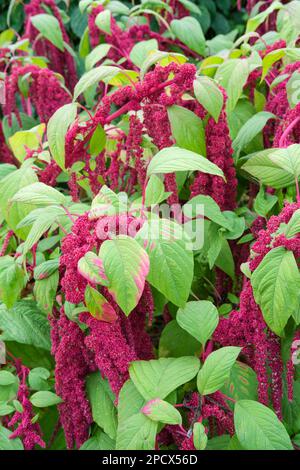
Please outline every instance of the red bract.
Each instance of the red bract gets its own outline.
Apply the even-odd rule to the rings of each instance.
[[[47,39],[38,37],[40,33],[32,24],[31,19],[35,15],[48,13],[48,9],[58,21],[63,40],[66,44],[70,46],[70,42],[67,34],[59,11],[54,0],[32,0],[29,4],[25,6],[25,13],[26,17],[25,28],[25,37],[28,37],[37,55],[44,56],[50,61],[50,68],[54,71],[61,74],[65,79],[67,87],[72,91],[77,81],[77,76],[74,58],[66,48],[62,51],[55,46]]]

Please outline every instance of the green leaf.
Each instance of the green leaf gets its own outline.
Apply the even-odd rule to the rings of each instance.
[[[294,178],[298,178],[300,174],[300,144],[295,144],[286,148],[278,149],[274,149],[274,152],[270,155],[270,159],[277,165],[288,173],[294,176]]]
[[[165,399],[169,394],[180,386],[188,382],[194,378],[198,372],[200,365],[199,359],[195,357],[182,357],[180,358],[161,358],[157,360],[143,361],[138,361],[131,363],[129,370],[130,377],[137,389],[146,400],[151,400],[155,398]]]
[[[136,388],[132,382],[129,379],[123,386],[120,392],[118,402],[118,424],[116,448],[118,450],[154,450],[158,423],[147,418],[140,410],[144,405],[145,401],[143,397]]]
[[[206,76],[198,76],[194,82],[194,93],[197,100],[206,110],[214,119],[217,122],[223,107],[224,100],[223,95],[215,81],[210,78]]]
[[[177,306],[183,307],[188,298],[193,277],[193,272],[194,264],[192,251],[188,250],[186,246],[188,242],[181,226],[166,219],[157,220],[153,219],[145,224],[137,234],[135,239],[144,247],[149,256],[150,262],[150,268],[147,280],[169,300]]]
[[[203,450],[206,448],[208,439],[207,435],[205,431],[205,428],[202,423],[198,422],[194,424],[193,429],[193,441],[194,445],[197,450]]]
[[[62,401],[60,397],[59,397],[54,393],[50,391],[38,391],[31,396],[30,400],[33,405],[39,408],[42,408],[55,405],[61,403]]]
[[[65,137],[69,127],[75,120],[77,113],[77,103],[71,103],[63,106],[56,111],[51,117],[48,123],[47,128],[47,135],[50,148],[52,154],[54,159],[59,166],[63,169],[65,168]]]
[[[173,173],[177,171],[201,171],[201,172],[219,176],[225,179],[222,170],[216,165],[197,153],[177,147],[169,147],[160,151],[153,157],[148,166],[147,172],[148,176],[159,173]]]
[[[182,425],[182,418],[178,410],[174,406],[167,402],[158,398],[148,401],[145,406],[140,411],[151,420],[157,422],[165,423],[172,425]]]
[[[168,115],[171,126],[172,134],[178,147],[192,151],[204,156],[206,155],[205,134],[203,123],[201,119],[193,112],[181,106],[174,105],[167,108]]]
[[[98,429],[95,434],[91,437],[81,446],[79,450],[89,451],[93,451],[99,450],[103,451],[108,450],[106,451],[111,451],[115,449],[115,442],[106,434],[99,429]]]
[[[88,310],[90,314],[98,320],[110,323],[114,323],[117,319],[117,315],[114,309],[105,297],[101,294],[95,289],[88,285],[85,291],[85,303]]]
[[[57,271],[59,267],[59,258],[54,258],[56,259],[51,259],[43,262],[36,266],[34,270],[34,276],[35,280],[41,280],[45,279],[49,277]]]
[[[44,311],[48,314],[52,314],[52,309],[56,294],[59,282],[59,273],[60,272],[56,271],[49,276],[43,279],[36,280],[34,285],[34,289],[33,293],[39,308]]]
[[[16,381],[16,377],[10,372],[9,371],[1,370],[0,373],[0,386],[5,386],[14,384]]]
[[[283,424],[276,416],[273,411],[262,404],[251,400],[242,400],[237,402],[235,406],[234,417],[235,428],[238,439],[244,449],[251,450],[294,450],[288,434]]]
[[[211,301],[192,301],[187,303],[185,307],[178,310],[176,318],[179,325],[196,339],[204,346],[206,342],[212,335],[218,325],[219,317],[217,309]]]
[[[108,81],[117,75],[121,71],[117,67],[111,66],[106,66],[102,65],[95,68],[85,73],[80,79],[76,85],[74,91],[74,102],[78,98],[80,94],[84,93],[87,90],[92,86],[95,85],[101,81]]]
[[[12,431],[10,431],[2,426],[0,426],[0,451],[6,451],[10,450],[15,451],[19,451],[24,450],[22,442],[19,438],[14,439],[10,439],[11,434],[12,436]]]
[[[236,361],[231,369],[229,378],[225,383],[221,390],[227,396],[231,397],[235,400],[248,399],[257,400],[257,393],[258,383],[257,379],[256,374],[252,368],[242,362]]]
[[[102,259],[92,252],[87,252],[78,262],[78,272],[89,282],[93,284],[100,284],[106,286],[110,285],[109,284],[104,268]]]
[[[1,180],[0,207],[2,214],[11,230],[15,231],[16,235],[24,239],[28,233],[28,229],[17,229],[18,223],[36,207],[33,205],[25,205],[18,202],[11,202],[12,198],[18,190],[31,184],[37,181],[37,177],[31,166],[25,166],[11,173]]]
[[[178,64],[185,63],[187,59],[184,55],[178,53],[159,51],[159,50],[149,54],[146,59],[143,63],[140,70],[140,77],[142,81],[146,73],[151,67],[152,66],[158,62],[162,63],[163,61],[164,65],[166,65],[172,62],[178,63],[180,63]]]
[[[111,31],[111,13],[108,9],[101,11],[96,17],[95,22],[96,26],[102,31],[110,35],[112,34]]]
[[[152,175],[149,179],[146,188],[145,206],[149,208],[152,204],[153,205],[159,204],[167,198],[168,193],[165,192],[165,189],[164,184],[162,180],[159,176],[155,175]]]
[[[130,58],[134,65],[138,66],[140,69],[149,55],[150,54],[158,49],[158,43],[156,39],[151,39],[146,41],[141,41],[134,45],[130,53]]]
[[[9,144],[16,158],[21,162],[23,162],[26,155],[26,148],[32,150],[36,150],[39,148],[45,129],[45,124],[41,124],[29,130],[22,130],[18,131],[12,135],[9,139]]]
[[[229,220],[224,216],[219,207],[212,197],[203,195],[198,195],[193,198],[189,201],[183,206],[183,211],[186,216],[191,218],[192,217],[202,216],[207,218],[219,225],[229,230],[232,228]]]
[[[123,311],[127,315],[136,307],[141,297],[144,288],[145,280],[149,270],[149,257],[145,250],[133,239],[124,235],[120,235],[112,240],[106,240],[101,246],[99,255],[103,262],[105,272],[109,282],[109,290],[112,294]]]
[[[102,378],[99,372],[95,372],[94,374],[89,375],[86,382],[89,401],[91,406],[93,419],[97,425],[101,427],[108,436],[112,439],[116,439],[117,425],[117,415],[114,403],[115,398],[111,390],[107,381]]]
[[[286,229],[285,230],[285,236],[288,238],[292,238],[296,236],[300,231],[300,208],[293,213],[293,214],[287,225]]]
[[[275,115],[272,113],[264,111],[261,111],[250,118],[242,127],[233,142],[233,149],[237,152],[242,150],[253,140],[256,135],[260,133],[265,126],[269,119],[275,118]]]
[[[117,194],[105,185],[104,185],[99,192],[95,197],[92,202],[91,209],[89,213],[89,219],[97,219],[103,215],[113,215],[118,214],[123,212],[127,212],[128,208],[127,201],[127,196],[124,202],[124,193]]]
[[[277,247],[270,251],[252,274],[251,279],[255,300],[261,308],[264,318],[267,324],[278,336],[282,335],[285,326],[290,316],[294,314],[299,306],[300,273],[295,258],[292,252],[287,250],[283,247]]]
[[[47,391],[49,388],[49,384],[48,386],[47,380],[50,376],[50,372],[46,369],[41,367],[37,367],[30,370],[28,377],[29,384],[31,389],[34,390],[43,391]]]
[[[224,237],[222,241],[222,246],[219,254],[215,262],[216,266],[219,268],[234,280],[235,276],[235,265],[232,253],[230,246],[228,242]]]
[[[225,381],[229,378],[231,369],[233,366],[241,350],[239,347],[225,347],[211,353],[206,359],[204,364],[200,370],[197,379],[197,385],[199,392],[203,395],[211,394],[219,390],[224,385]]]
[[[50,331],[49,324],[46,317],[36,306],[35,302],[27,300],[23,300],[16,303],[12,309],[7,310],[4,305],[0,305],[0,329],[2,332],[0,338],[4,341],[15,341],[22,344],[30,345],[49,351],[51,346],[50,343]]]
[[[252,32],[256,30],[268,17],[272,12],[276,10],[281,8],[282,6],[281,2],[277,1],[273,1],[269,7],[265,10],[250,18],[247,23],[246,33]]]
[[[106,57],[108,53],[111,48],[111,44],[100,44],[97,46],[86,56],[85,61],[85,66],[87,71],[91,70],[93,67],[105,57]]]
[[[229,59],[220,65],[216,74],[215,78],[219,83],[222,86],[226,89],[228,97],[226,107],[229,112],[235,109],[236,105],[242,94],[243,90],[248,78],[250,72],[250,68],[247,60],[237,59]]]
[[[291,109],[294,109],[296,106],[300,101],[300,73],[296,70],[291,76],[288,81],[286,87],[287,95],[289,104]]]
[[[54,204],[62,205],[66,203],[66,199],[64,195],[54,188],[45,184],[40,182],[37,182],[20,189],[12,198],[11,201],[14,202],[20,202],[26,204],[31,204],[47,206],[48,205],[56,205]]]
[[[25,275],[22,269],[18,265],[13,257],[8,256],[0,257],[0,298],[5,304],[7,308],[11,308],[15,303],[20,296],[21,292],[25,285]]]
[[[271,157],[275,151],[274,149],[267,149],[260,152],[257,152],[250,156],[246,163],[241,168],[253,176],[263,184],[267,186],[271,186],[275,189],[280,189],[288,186],[294,183],[292,175],[280,167]]]
[[[205,39],[200,23],[193,17],[188,16],[177,20],[178,19],[173,20],[170,25],[173,32],[178,39],[192,50],[196,52],[200,55],[205,55],[205,50],[206,48],[205,43]]]
[[[34,27],[48,40],[63,53],[64,49],[64,41],[61,29],[58,20],[54,16],[47,14],[40,14],[29,17]]]
[[[179,326],[176,320],[170,320],[164,328],[160,336],[159,345],[159,357],[168,357],[175,358],[185,356],[195,356],[199,357],[202,348],[200,342],[198,341],[192,336]]]
[[[106,134],[103,128],[100,124],[98,124],[90,140],[89,145],[89,151],[92,156],[96,156],[100,154],[105,147],[106,141]]]
[[[253,207],[254,207],[255,212],[259,215],[263,217],[266,217],[267,215],[277,202],[278,201],[278,197],[274,195],[270,194],[266,192],[265,191],[263,186],[261,186],[259,191],[255,199]]]

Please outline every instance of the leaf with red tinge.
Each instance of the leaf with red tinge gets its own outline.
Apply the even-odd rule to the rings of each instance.
[[[145,280],[149,270],[149,257],[145,250],[133,239],[126,235],[118,236],[112,240],[106,240],[101,246],[99,254],[103,262],[105,271],[109,281],[109,290],[120,307],[127,316],[135,308],[139,301],[144,290]]]
[[[78,270],[81,275],[89,282],[96,284],[100,284],[106,286],[109,284],[107,277],[105,273],[102,260],[93,252],[88,252],[78,261]]]
[[[141,410],[143,414],[153,421],[156,421],[172,425],[182,425],[182,418],[178,410],[174,406],[167,402],[159,398],[157,398],[149,401]]]
[[[103,321],[109,323],[113,323],[117,320],[117,315],[114,309],[110,304],[106,298],[95,289],[88,285],[85,291],[85,300],[86,306],[88,310],[91,314],[94,317],[98,320]]]

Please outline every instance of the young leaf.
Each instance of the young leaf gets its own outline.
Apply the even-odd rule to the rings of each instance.
[[[95,284],[100,284],[106,286],[109,284],[107,277],[104,270],[103,263],[102,259],[98,257],[95,253],[91,252],[87,252],[78,262],[78,270],[81,275],[89,282]]]
[[[21,162],[23,162],[26,155],[26,148],[32,150],[36,150],[39,148],[41,140],[45,130],[45,124],[41,124],[35,127],[28,130],[24,130],[18,131],[12,135],[9,139],[9,144],[16,158]]]
[[[109,35],[111,35],[111,12],[107,9],[102,11],[96,16],[95,23],[98,28]]]
[[[205,428],[202,423],[198,422],[194,424],[193,429],[193,441],[194,445],[197,450],[205,450],[208,440],[207,434],[206,433]]]
[[[235,428],[238,439],[244,449],[251,450],[294,450],[288,434],[282,422],[277,417],[273,411],[262,404],[251,400],[242,400],[237,402],[235,406],[234,417]]]
[[[109,290],[115,298],[118,304],[127,316],[135,308],[139,301],[143,291],[146,277],[149,271],[149,258],[145,250],[133,239],[127,236],[118,235],[114,240],[106,240],[101,246],[99,255],[103,262],[105,272],[109,282]]]
[[[39,14],[34,16],[32,15],[30,19],[34,27],[48,40],[63,53],[64,49],[64,41],[61,29],[58,21],[56,17],[48,14]]]
[[[62,399],[54,393],[50,391],[38,391],[31,396],[30,400],[33,405],[39,408],[42,408],[55,405],[61,403]]]
[[[171,126],[172,134],[178,147],[189,150],[204,156],[206,155],[205,134],[204,127],[201,119],[193,112],[181,106],[174,105],[168,108],[168,115]]]
[[[178,410],[173,406],[169,403],[158,398],[149,401],[140,411],[151,420],[157,422],[165,423],[172,425],[182,425],[182,418]]]
[[[196,339],[204,346],[206,342],[211,336],[218,325],[219,317],[216,307],[209,301],[192,301],[187,303],[185,307],[178,310],[176,318],[179,325]]]
[[[215,81],[208,77],[204,76],[198,76],[194,82],[194,93],[197,100],[206,110],[214,119],[217,122],[223,107],[224,100],[223,95]]]
[[[271,250],[252,274],[251,279],[255,300],[259,305],[262,311],[264,318],[270,329],[280,336],[288,320],[295,312],[299,307],[300,276],[297,264],[294,256],[292,252],[287,250],[283,247],[278,247]]]
[[[137,389],[146,400],[151,400],[157,398],[164,399],[174,390],[193,379],[198,372],[200,365],[199,359],[195,357],[181,357],[179,358],[161,358],[157,360],[143,361],[137,361],[132,363],[129,369],[130,377]]]
[[[114,309],[104,296],[95,289],[88,285],[85,291],[85,303],[88,310],[90,314],[98,320],[110,323],[114,323],[117,319],[117,315]]]
[[[219,176],[225,179],[222,171],[219,167],[200,155],[189,150],[178,148],[180,147],[169,147],[160,151],[153,157],[148,166],[147,172],[148,176],[160,173],[172,173],[178,171],[201,171],[201,172]]]
[[[239,347],[225,347],[211,353],[206,359],[202,367],[199,372],[197,379],[197,385],[199,392],[203,395],[211,394],[219,390],[224,385],[225,381],[229,378],[231,369],[233,366],[241,350]]]
[[[59,166],[63,169],[65,168],[65,138],[67,131],[69,127],[75,120],[77,113],[77,103],[71,103],[63,106],[56,111],[51,117],[48,123],[47,128],[47,135],[50,148],[52,154],[54,159]]]

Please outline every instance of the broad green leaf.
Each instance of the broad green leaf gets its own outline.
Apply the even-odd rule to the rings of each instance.
[[[148,254],[150,262],[150,270],[147,278],[149,282],[169,300],[176,305],[182,307],[188,298],[193,277],[193,270],[194,264],[192,251],[187,248],[188,240],[185,235],[181,226],[166,219],[152,220],[145,223],[141,229],[137,234],[135,239],[143,246]]]
[[[20,296],[21,292],[24,287],[26,283],[25,279],[25,275],[22,269],[18,265],[13,257],[8,256],[0,257],[0,298],[7,308],[11,308],[15,303]]]
[[[158,425],[158,423],[151,420],[141,413],[140,410],[145,404],[145,400],[136,388],[131,380],[128,380],[123,386],[120,392],[118,402],[118,424],[116,449],[121,450],[153,450],[155,447],[155,442]]]
[[[189,150],[204,156],[206,155],[205,133],[202,121],[195,113],[181,106],[173,105],[167,109],[172,132],[174,138],[178,147]]]
[[[185,356],[195,356],[199,357],[202,349],[201,347],[201,343],[179,326],[176,320],[170,320],[164,328],[160,336],[159,343],[159,357],[168,357],[175,358]]]
[[[292,238],[296,236],[300,231],[300,208],[293,213],[293,214],[287,225],[286,229],[285,230],[285,234],[287,238]]]
[[[222,246],[219,254],[215,262],[216,266],[219,268],[234,280],[235,276],[235,265],[232,253],[230,246],[228,242],[224,237],[222,241]]]
[[[270,155],[270,159],[277,165],[288,173],[294,176],[294,178],[298,178],[300,174],[300,144],[295,144],[286,148],[278,149],[274,149],[274,152]]]
[[[177,171],[199,171],[201,172],[219,176],[225,179],[222,171],[219,167],[200,155],[194,152],[174,146],[166,148],[160,151],[153,157],[148,166],[147,172],[148,176],[159,173],[173,173]]]
[[[86,384],[88,397],[91,405],[93,419],[104,431],[111,439],[115,439],[117,428],[117,415],[114,403],[115,398],[111,390],[107,381],[102,378],[99,372],[96,372],[88,376]]]
[[[117,194],[105,185],[104,185],[99,192],[95,197],[92,202],[91,209],[89,213],[89,219],[97,219],[103,215],[113,215],[128,211],[128,199],[126,193],[121,193]]]
[[[133,239],[124,235],[120,235],[112,240],[106,240],[101,246],[99,255],[103,262],[105,272],[109,282],[108,288],[125,314],[128,315],[135,308],[139,301],[143,291],[146,277],[149,270],[149,258],[147,252]]]
[[[217,308],[209,301],[192,301],[187,303],[185,307],[178,310],[176,318],[179,325],[196,339],[204,346],[206,342],[212,335],[218,324],[219,318]]]
[[[134,65],[138,66],[140,69],[143,64],[147,58],[150,53],[157,50],[158,48],[158,43],[156,39],[152,39],[145,41],[141,41],[134,45],[130,53],[130,58]]]
[[[230,230],[231,225],[227,218],[224,216],[219,207],[212,197],[203,195],[198,195],[193,198],[189,201],[183,206],[183,210],[184,214],[188,217],[193,217],[202,216],[207,218],[224,228]]]
[[[167,402],[158,398],[157,399],[153,399],[146,403],[146,405],[140,411],[151,420],[157,422],[165,423],[172,425],[182,425],[182,418],[178,410],[174,406]]]
[[[39,308],[44,311],[48,314],[52,314],[52,309],[56,294],[59,282],[59,274],[58,270],[47,277],[43,279],[36,280],[34,286],[34,291],[33,291],[35,299]]]
[[[100,44],[97,46],[86,56],[85,61],[85,66],[87,71],[91,70],[93,67],[105,57],[106,57],[108,53],[112,46],[109,44],[103,43],[105,44]]]
[[[224,100],[223,95],[215,81],[208,77],[204,76],[198,76],[194,82],[194,93],[197,100],[206,110],[214,119],[217,122],[223,107]]]
[[[58,270],[59,266],[59,258],[54,258],[56,259],[50,259],[41,263],[37,266],[35,267],[34,272],[34,276],[35,280],[42,280],[47,278],[53,274]]]
[[[96,26],[101,30],[110,35],[112,34],[111,31],[111,12],[107,9],[106,9],[102,11],[96,16],[95,22]]]
[[[239,347],[225,347],[209,354],[199,372],[197,379],[197,385],[199,392],[203,395],[211,394],[219,390],[224,385],[225,381],[229,378],[231,370],[241,350]]]
[[[106,134],[103,128],[100,124],[98,124],[90,140],[89,145],[89,151],[92,156],[96,156],[100,154],[104,148],[106,143]]]
[[[92,252],[87,252],[78,262],[78,272],[89,282],[95,284],[99,284],[107,286],[109,283],[106,275],[104,270],[103,263],[102,259]]]
[[[280,189],[288,186],[294,183],[294,179],[292,175],[288,172],[280,167],[271,157],[275,151],[274,149],[267,149],[260,152],[253,154],[241,168],[259,181],[266,186],[270,186],[276,189]]]
[[[11,199],[12,202],[18,202],[26,204],[45,205],[43,206],[52,205],[62,205],[66,203],[66,199],[64,195],[54,188],[45,184],[40,182],[37,182],[20,189]]]
[[[88,310],[90,314],[98,320],[110,323],[114,323],[117,319],[117,315],[114,309],[105,297],[101,294],[95,289],[88,285],[85,291],[85,303]]]
[[[200,365],[199,359],[195,357],[183,357],[179,358],[161,358],[157,360],[143,361],[132,362],[129,369],[130,377],[137,389],[146,400],[151,400],[155,398],[165,399],[169,394],[180,386],[188,382],[194,378],[198,372]]]
[[[51,117],[48,123],[47,128],[47,135],[50,148],[52,154],[54,159],[59,166],[63,169],[65,168],[65,138],[67,131],[69,127],[75,120],[77,113],[77,103],[71,103],[63,106],[56,111]]]
[[[251,450],[294,450],[288,434],[282,422],[278,419],[273,411],[262,404],[255,401],[247,400],[242,400],[237,402],[235,406],[234,417],[235,428],[238,439],[244,449]]]
[[[159,204],[167,198],[168,193],[165,192],[165,189],[164,184],[162,180],[159,176],[155,175],[152,175],[149,179],[146,188],[145,206],[149,208],[152,204],[153,205]]]
[[[33,405],[39,408],[41,408],[51,406],[58,404],[62,402],[61,398],[59,397],[54,393],[50,391],[39,391],[31,395],[31,396],[30,400]]]
[[[86,441],[84,443],[80,448],[79,450],[88,451],[111,451],[115,449],[115,441],[113,440],[106,434],[99,429],[97,429],[96,433]]]
[[[180,19],[174,19],[170,25],[173,32],[178,39],[192,50],[196,52],[200,55],[205,55],[205,50],[206,48],[205,43],[205,39],[200,23],[193,17],[187,16]]]
[[[80,79],[76,85],[74,91],[74,102],[78,98],[80,94],[84,93],[87,90],[92,86],[95,85],[101,81],[108,81],[117,75],[121,71],[117,67],[101,65],[101,66],[95,68],[85,73]]]
[[[50,377],[50,373],[47,369],[40,367],[39,367],[31,369],[28,376],[28,381],[31,389],[34,390],[42,391],[46,391],[49,389],[49,385],[46,380]]]
[[[36,207],[33,205],[27,205],[17,202],[10,202],[12,198],[20,189],[29,185],[37,181],[37,176],[31,166],[25,166],[11,173],[1,180],[0,207],[2,214],[8,225],[16,234],[18,236],[24,239],[28,233],[28,229],[17,229],[18,223]]]
[[[34,27],[48,40],[56,47],[63,52],[65,48],[64,47],[64,41],[61,29],[58,20],[54,16],[47,14],[40,14],[29,17]]]
[[[205,449],[207,445],[208,438],[203,424],[199,422],[198,422],[194,424],[193,429],[193,441],[194,445],[197,450],[205,450]]]
[[[16,381],[16,377],[10,372],[5,370],[1,370],[0,373],[0,386],[4,386],[14,384]]]
[[[7,429],[2,426],[0,426],[0,451],[9,451],[7,450],[14,451],[20,451],[24,450],[24,448],[22,442],[19,438],[14,439],[10,439],[11,434],[12,436],[12,431],[11,431]]]
[[[51,346],[50,343],[50,331],[49,324],[46,317],[36,306],[35,302],[27,300],[23,300],[18,302],[17,302],[13,308],[9,310],[3,305],[0,306],[0,326],[1,334],[0,339],[4,341],[13,341],[25,345],[31,345],[44,350],[49,351]]]
[[[260,133],[265,126],[269,119],[275,118],[275,114],[264,111],[261,111],[248,120],[243,126],[240,130],[237,136],[233,142],[233,149],[236,151],[240,151],[244,149],[254,138],[258,133]]]
[[[23,162],[26,155],[26,148],[32,150],[36,150],[39,148],[45,129],[45,124],[41,124],[29,130],[24,130],[18,131],[9,138],[9,143],[12,150],[16,158],[21,162]]]
[[[255,299],[262,311],[265,320],[270,329],[280,336],[288,320],[295,312],[299,307],[300,274],[298,268],[293,252],[287,250],[283,247],[277,247],[270,251],[252,274],[251,278],[251,282]]]
[[[266,217],[267,215],[277,202],[279,198],[275,195],[270,194],[266,192],[263,186],[261,186],[259,191],[255,199],[253,207],[254,207],[255,212],[259,215],[263,217]]]
[[[256,374],[252,368],[242,362],[236,361],[231,369],[229,378],[225,383],[221,390],[221,392],[237,401],[237,400],[246,399],[257,400],[257,393],[258,383],[257,379]]]
[[[237,59],[229,59],[220,65],[216,74],[215,78],[219,83],[222,86],[226,89],[228,97],[226,107],[229,112],[235,109],[238,101],[242,95],[243,89],[246,83],[250,72],[250,68],[247,60]]]

